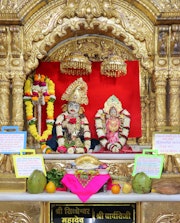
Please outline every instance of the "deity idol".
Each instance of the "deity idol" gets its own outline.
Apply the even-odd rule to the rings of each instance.
[[[125,109],[122,108],[122,104],[116,96],[112,95],[105,103],[103,109],[98,110],[95,116],[95,120],[96,130],[101,146],[111,151],[112,152],[119,152],[126,144],[128,138],[130,127],[130,116],[129,112]]]
[[[87,86],[86,82],[84,82],[82,78],[79,78],[70,85],[60,99],[67,101],[62,107],[63,112],[57,117],[55,124],[56,128],[57,142],[58,145],[57,150],[60,153],[85,153],[89,151],[91,144],[91,135],[89,127],[89,123],[84,113],[84,109],[81,105],[85,104],[86,105],[88,104],[87,91]]]

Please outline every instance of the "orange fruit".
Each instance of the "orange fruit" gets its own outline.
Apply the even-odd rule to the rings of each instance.
[[[56,191],[56,187],[54,183],[51,181],[49,181],[46,185],[45,189],[47,193],[54,193]]]
[[[119,194],[121,189],[120,185],[118,184],[113,184],[111,188],[111,192],[114,194]]]

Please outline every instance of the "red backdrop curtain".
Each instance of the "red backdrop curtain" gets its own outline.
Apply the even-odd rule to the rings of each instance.
[[[139,79],[139,61],[126,61],[127,65],[127,75],[117,78],[107,77],[100,74],[100,62],[92,62],[92,73],[86,76],[82,76],[83,80],[87,83],[88,87],[88,93],[89,105],[84,106],[86,115],[89,121],[92,135],[92,138],[97,138],[95,127],[94,118],[97,110],[104,107],[104,102],[112,95],[116,95],[122,103],[123,108],[128,110],[131,116],[131,121],[130,132],[129,137],[141,137],[141,111],[140,102]],[[66,102],[61,100],[61,96],[69,85],[80,76],[74,76],[60,73],[60,62],[40,62],[40,63],[36,71],[36,73],[47,75],[55,84],[56,100],[54,105],[55,107],[55,113],[54,117],[57,118],[58,114],[62,112],[61,107]],[[45,130],[46,111],[44,107],[42,110],[42,130]]]

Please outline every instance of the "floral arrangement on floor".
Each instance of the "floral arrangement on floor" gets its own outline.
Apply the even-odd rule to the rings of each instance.
[[[29,131],[35,139],[39,142],[43,153],[49,153],[51,152],[51,148],[45,144],[48,138],[52,133],[53,126],[54,122],[54,101],[56,100],[55,93],[55,83],[46,76],[41,74],[34,74],[33,76],[29,77],[28,78],[25,83],[24,90],[24,101],[26,109],[26,118],[28,122],[28,125]],[[46,123],[46,129],[47,130],[43,131],[42,135],[39,134],[37,128],[37,120],[35,116],[34,118],[34,106],[36,106],[37,105],[46,105],[46,116],[47,114]]]

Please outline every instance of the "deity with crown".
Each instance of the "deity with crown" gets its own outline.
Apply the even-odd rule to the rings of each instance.
[[[55,123],[56,129],[57,140],[58,146],[56,151],[60,153],[84,153],[88,152],[91,145],[91,135],[89,127],[89,123],[84,113],[84,108],[80,105],[87,105],[88,103],[87,90],[87,86],[86,81],[85,83],[81,77],[72,83],[66,90],[60,99],[67,101],[62,107],[63,112],[58,116]]]
[[[119,99],[114,95],[111,95],[104,104],[104,108],[98,110],[95,116],[95,122],[96,130],[100,144],[102,147],[112,152],[120,152],[124,146],[126,146],[130,128],[130,114],[127,110],[122,108],[122,105]]]

